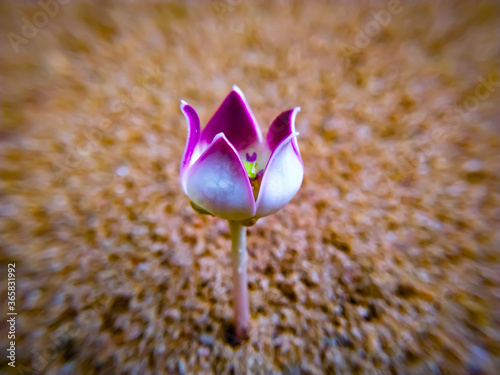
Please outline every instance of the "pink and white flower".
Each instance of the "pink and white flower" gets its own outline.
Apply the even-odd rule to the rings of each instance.
[[[242,92],[236,85],[232,90],[203,130],[200,130],[200,120],[195,110],[186,101],[181,101],[181,109],[187,119],[188,133],[186,145],[181,164],[181,181],[183,189],[198,211],[205,212],[229,220],[238,221],[255,220],[273,213],[285,206],[294,196],[302,184],[304,169],[296,137],[298,134],[295,130],[295,119],[300,107],[283,112],[274,120],[264,141],[258,124]]]

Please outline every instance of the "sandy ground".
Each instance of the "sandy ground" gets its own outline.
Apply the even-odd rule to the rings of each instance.
[[[239,0],[139,5],[112,2],[91,6],[76,2],[44,8],[36,2],[1,2],[1,79],[2,121],[0,134],[1,320],[7,320],[7,263],[16,263],[16,369],[9,367],[6,356],[8,325],[2,323],[0,372],[19,374],[386,374],[493,374],[500,365],[500,280],[499,263],[500,181],[498,3],[446,2],[437,5],[407,1],[358,3],[294,2],[255,3]],[[235,83],[242,88],[264,132],[279,112],[301,105],[296,125],[306,174],[301,190],[286,208],[248,228],[249,278],[252,329],[248,341],[233,348],[228,330],[232,315],[229,229],[224,220],[198,215],[192,209],[179,184],[179,167],[187,130],[178,103],[183,98],[196,108],[204,125]]]

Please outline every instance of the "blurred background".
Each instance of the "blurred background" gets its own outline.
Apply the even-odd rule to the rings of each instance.
[[[417,374],[495,374],[500,365],[500,253],[499,18],[498,2],[432,2],[400,0],[361,2],[220,0],[139,3],[112,1],[95,2],[43,0],[1,2],[0,86],[2,109],[0,136],[0,298],[2,315],[0,372],[8,374]],[[235,83],[242,89],[265,135],[272,120],[282,111],[301,105],[296,125],[305,169],[303,187],[287,207],[248,229],[250,309],[252,330],[247,341],[235,347],[227,328],[232,316],[229,230],[226,221],[194,213],[179,184],[179,167],[187,132],[179,101],[184,98],[198,111],[203,127]],[[10,345],[8,317],[8,266],[15,262],[15,369],[5,354]]]

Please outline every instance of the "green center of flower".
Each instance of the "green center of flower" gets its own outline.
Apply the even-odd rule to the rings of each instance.
[[[250,179],[255,179],[257,175],[257,155],[255,151],[252,155],[246,154],[246,160],[243,162],[247,173]]]
[[[255,162],[250,162],[244,161],[244,165],[247,173],[250,179],[255,179],[256,177],[257,172],[256,167],[257,169],[257,163]]]

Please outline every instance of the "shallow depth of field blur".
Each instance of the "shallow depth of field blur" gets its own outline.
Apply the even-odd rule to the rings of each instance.
[[[358,2],[214,0],[170,3],[90,2],[0,2],[0,87],[2,108],[0,135],[0,304],[3,323],[7,320],[7,263],[16,263],[16,369],[6,357],[8,324],[0,325],[0,372],[8,374],[377,374],[493,374],[500,366],[500,145],[499,4],[494,2],[420,2],[404,0]],[[179,101],[184,98],[198,111],[203,127],[235,83],[242,89],[265,135],[272,120],[282,111],[301,105],[296,124],[305,170],[303,186],[288,206],[248,229],[249,277],[251,325],[249,340],[235,347],[227,329],[232,320],[230,244],[228,223],[193,212],[179,182],[179,168],[187,132]]]

